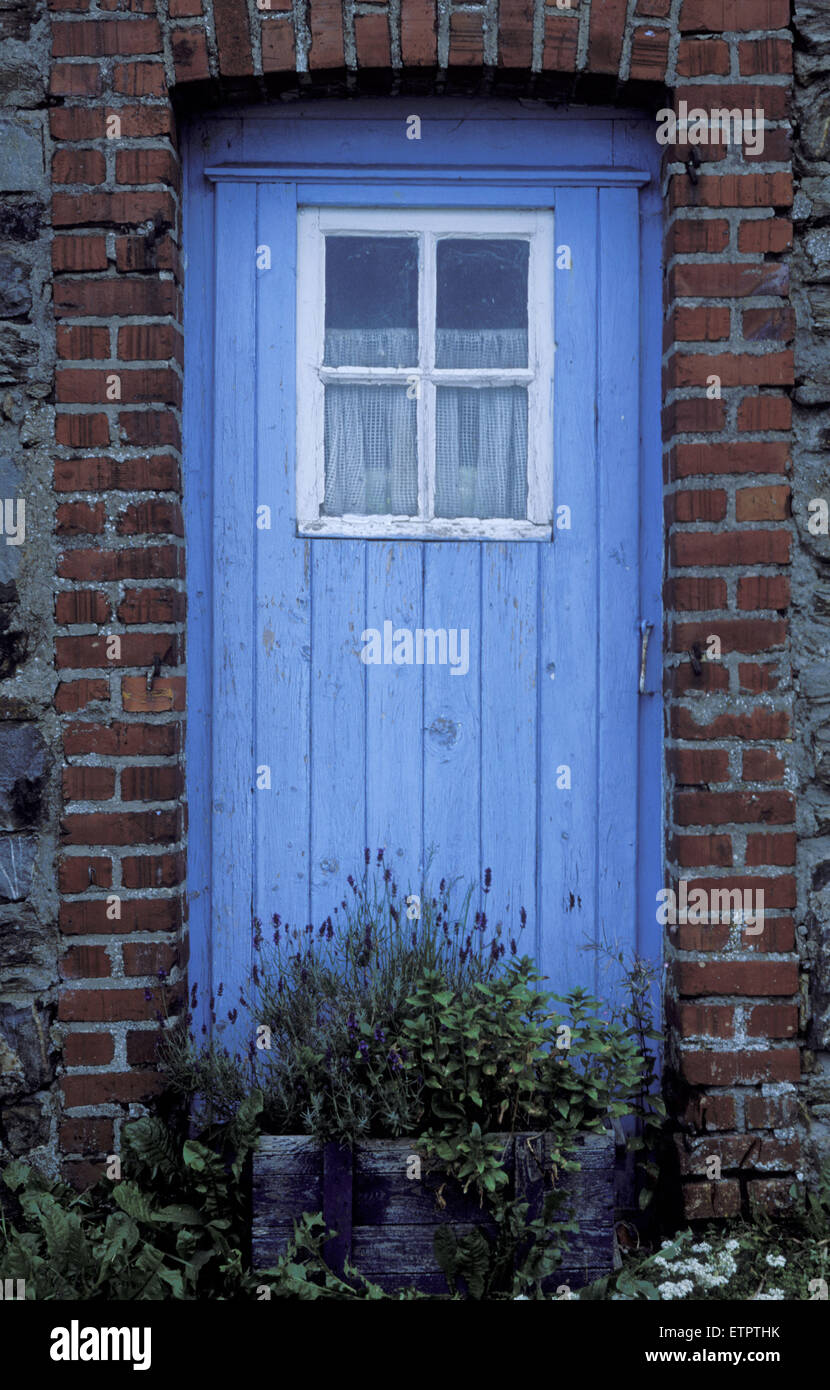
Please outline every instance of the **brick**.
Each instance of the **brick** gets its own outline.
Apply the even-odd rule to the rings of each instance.
[[[736,1105],[733,1097],[722,1093],[699,1094],[690,1100],[683,1117],[686,1123],[698,1130],[728,1130],[736,1128]]]
[[[54,698],[55,709],[59,713],[72,713],[94,702],[108,702],[110,697],[109,681],[105,679],[84,679],[75,681],[64,681],[58,684]]]
[[[140,412],[121,412],[118,418],[119,436],[124,443],[143,448],[165,446],[181,450],[181,431],[178,421],[172,412],[147,410]]]
[[[686,740],[703,739],[709,741],[718,739],[735,738],[742,740],[774,740],[788,737],[790,731],[790,719],[788,713],[782,710],[771,710],[761,706],[749,712],[721,714],[708,721],[697,722],[688,709],[677,706],[671,710],[671,733],[673,738]]]
[[[166,95],[167,89],[163,63],[154,61],[123,63],[114,66],[111,82],[111,89],[114,93],[135,97],[162,97]],[[180,80],[176,55],[176,33],[173,37],[173,50],[177,81]],[[200,34],[196,36],[204,42],[204,36]]]
[[[779,675],[777,663],[738,663],[739,691],[752,693],[769,692],[777,689],[779,681]]]
[[[163,1089],[164,1081],[161,1075],[154,1070],[136,1071],[125,1073],[99,1073],[82,1076],[75,1075],[63,1077],[61,1083],[65,1105],[69,1108],[104,1104],[136,1102],[149,1099]]]
[[[499,8],[499,66],[510,69],[529,69],[532,60],[533,10],[531,0],[501,0]]]
[[[104,1022],[135,1021],[152,1019],[159,1006],[158,991],[153,991],[153,998],[145,999],[145,990],[140,988],[82,989],[62,991],[58,1001],[58,1019],[63,1022]]]
[[[672,563],[679,566],[735,566],[759,564],[788,564],[791,538],[788,532],[764,530],[728,533],[675,533],[670,540]]]
[[[66,1153],[111,1153],[114,1140],[113,1120],[102,1117],[84,1117],[66,1121],[60,1125],[60,1142],[62,1150]],[[106,1041],[108,1035],[87,1034],[74,1036],[93,1038],[100,1037]]]
[[[83,107],[59,107],[51,109],[49,115],[51,137],[57,141],[77,141],[103,138],[105,134],[105,119],[102,110]]]
[[[96,97],[101,93],[102,87],[101,71],[97,64],[53,64],[51,72],[49,93],[54,97]]]
[[[120,369],[116,372],[85,369],[62,368],[56,374],[56,398],[59,403],[73,404],[92,403],[105,403],[112,400],[112,391],[118,389],[120,393],[119,400],[123,403],[165,403],[180,406],[182,393],[181,378],[169,368],[132,370]]]
[[[729,690],[729,671],[717,662],[709,661],[703,663],[700,674],[695,674],[689,661],[678,667],[666,672],[664,677],[665,689],[676,696],[680,696],[692,691],[696,694]]]
[[[96,20],[54,24],[52,34],[52,52],[55,57],[100,57],[118,55],[152,54],[161,52],[161,31],[155,19],[109,20],[105,22]]]
[[[707,75],[728,75],[730,66],[729,46],[725,41],[716,39],[700,40],[682,39],[678,46],[676,69],[678,77],[697,77]]]
[[[669,29],[655,30],[643,27],[637,27],[632,38],[629,80],[663,82],[666,74],[669,42]]]
[[[104,936],[127,935],[137,931],[146,932],[155,931],[169,933],[179,931],[182,923],[182,906],[179,898],[165,898],[133,899],[125,897],[120,900],[120,917],[113,916],[114,906],[104,898],[63,901],[59,907],[59,927],[64,935],[100,934]]]
[[[354,19],[355,39],[358,67],[363,68],[385,68],[391,64],[391,54],[389,26],[386,10],[371,14],[356,14]]]
[[[246,0],[223,0],[222,4],[215,6],[213,12],[220,72],[224,77],[243,77],[253,75],[251,41]]]
[[[739,402],[737,420],[739,431],[765,432],[774,431],[789,431],[792,424],[792,403],[789,397],[770,395],[747,396]]]
[[[679,444],[673,452],[672,479],[698,475],[756,473],[785,474],[789,467],[789,443],[728,441],[714,444]],[[750,401],[766,398],[749,397]]]
[[[108,656],[111,638],[108,634],[85,635],[58,637],[55,642],[56,664],[59,669],[81,669],[152,665],[156,655],[162,656],[167,648],[166,664],[178,665],[180,657],[180,638],[175,634],[158,634],[139,632],[119,634],[120,655]]]
[[[193,17],[202,15],[202,5],[201,0],[169,0],[168,8],[168,12],[171,19]]]
[[[791,350],[775,353],[753,354],[676,354],[672,357],[668,375],[671,385],[680,389],[706,386],[711,375],[719,376],[722,387],[773,385],[777,386],[793,384],[794,378],[794,362]],[[760,311],[764,322],[771,321],[777,310]]]
[[[184,531],[180,504],[176,502],[161,499],[146,502],[131,504],[123,511],[118,520],[117,530],[120,535],[152,534],[172,534],[183,537]]]
[[[679,994],[683,996],[718,995],[757,996],[792,996],[798,992],[798,964],[791,961],[733,961],[683,961],[675,963],[675,977]]]
[[[731,620],[720,619],[694,623],[675,623],[672,634],[672,650],[685,653],[695,642],[704,648],[712,635],[719,637],[722,651],[725,655],[734,651],[753,653],[785,645],[789,628],[785,621],[768,619],[747,619]]]
[[[742,331],[744,339],[748,342],[770,340],[790,342],[795,336],[795,317],[793,309],[789,305],[777,307],[745,310],[742,314]],[[792,379],[790,375],[770,384],[791,384]],[[771,354],[773,358],[784,358],[784,354]]]
[[[676,263],[669,274],[669,295],[693,298],[739,298],[758,295],[774,295],[787,296],[789,292],[789,272],[786,264],[775,262],[760,264],[738,263]]]
[[[56,442],[62,446],[73,448],[92,448],[108,446],[110,442],[109,421],[104,414],[60,414],[56,415],[55,432]]]
[[[756,1218],[761,1214],[767,1217],[780,1217],[788,1213],[792,1213],[794,1209],[803,1204],[803,1199],[794,1199],[791,1194],[791,1179],[766,1179],[751,1181],[747,1184],[747,1191],[751,1216]],[[795,1169],[798,1165],[795,1160],[791,1166]]]
[[[741,874],[733,874],[726,877],[697,877],[687,880],[689,893],[700,888],[708,894],[725,891],[733,893],[737,890],[745,896],[749,893],[754,901],[760,902],[763,894],[763,904],[765,915],[774,909],[794,907],[796,899],[795,881],[792,875],[778,874],[770,877]]]
[[[122,105],[107,111],[106,116],[117,115],[121,125],[121,138],[147,138],[159,136],[170,138],[175,144],[176,136],[175,122],[169,102],[157,105],[147,103],[137,106],[126,106]]]
[[[700,611],[726,608],[727,602],[727,589],[725,579],[694,576],[670,579],[666,588],[665,598],[667,607],[686,611]]]
[[[168,359],[172,357],[180,358],[182,350],[182,339],[180,330],[175,325],[165,324],[139,324],[122,327],[118,330],[117,341],[117,356],[123,360],[149,360]]]
[[[172,589],[150,588],[127,590],[117,610],[118,620],[125,625],[140,624],[176,623],[185,620],[186,600],[184,593]]]
[[[65,845],[121,845],[160,844],[177,840],[180,836],[179,818],[175,811],[110,813],[106,812],[79,813],[66,815],[61,822],[61,833]]]
[[[293,16],[290,11],[285,17],[262,24],[262,58],[263,72],[267,74],[273,72],[293,72],[295,67],[295,40]]]
[[[80,184],[95,185],[104,182],[106,175],[106,165],[104,156],[100,151],[87,149],[71,149],[61,148],[54,153],[52,160],[52,180],[54,185]]]
[[[129,713],[160,713],[174,710],[183,711],[185,707],[185,680],[181,677],[170,677],[162,675],[155,681],[152,691],[147,691],[145,677],[122,677],[122,701],[124,710]]]
[[[739,1216],[741,1208],[741,1198],[739,1182],[733,1179],[722,1179],[716,1182],[694,1183],[683,1183],[682,1188],[683,1210],[684,1220],[699,1221]]]
[[[67,272],[75,273],[107,269],[106,241],[104,235],[76,235],[54,237],[52,244],[52,267],[56,274]]]
[[[799,1054],[797,1049],[784,1047],[774,1050],[739,1052],[685,1052],[681,1054],[681,1072],[686,1081],[693,1085],[715,1085],[752,1084],[787,1081],[796,1082],[800,1078]]]
[[[678,783],[686,785],[705,785],[710,782],[724,782],[729,780],[729,755],[725,749],[675,749],[668,750],[667,763],[669,771],[675,778]]]
[[[550,14],[546,10],[545,16],[542,70],[558,72],[574,72],[576,67],[578,32],[578,18]]]
[[[107,726],[85,721],[80,723],[65,724],[63,734],[64,753],[67,757],[100,754],[104,756],[173,756],[180,748],[179,726],[173,723],[157,724],[129,723],[116,722]]]
[[[787,28],[790,20],[790,9],[789,0],[683,0],[679,23],[680,31],[685,32],[698,30],[715,32]]]
[[[175,546],[158,546],[139,549],[132,547],[115,551],[101,550],[70,550],[58,558],[58,577],[69,579],[79,579],[85,582],[109,582],[120,579],[169,579],[182,577],[183,564],[180,551]]]
[[[750,254],[765,254],[770,253],[779,254],[792,247],[792,221],[771,216],[758,219],[741,221],[738,236],[738,248],[741,253]]]
[[[122,882],[126,888],[138,889],[175,887],[184,882],[186,871],[186,858],[182,852],[157,855],[125,856],[121,859]]]
[[[707,253],[719,254],[725,250],[729,240],[729,224],[725,219],[690,217],[686,218],[676,217],[673,222],[668,235],[667,244],[667,256],[686,254]]]
[[[715,866],[720,867],[733,867],[733,857],[731,836],[725,835],[697,835],[695,836],[674,836],[671,843],[670,857],[682,868]]]
[[[118,236],[115,240],[116,266],[121,273],[144,272],[155,274],[161,270],[171,270],[180,284],[183,279],[181,260],[178,247],[170,234],[165,234],[153,241],[143,234]]]
[[[787,520],[791,514],[790,504],[791,490],[788,485],[767,485],[758,487],[739,489],[736,494],[735,505],[736,521],[741,522],[768,521]]]
[[[134,185],[166,183],[176,187],[180,180],[180,167],[177,159],[170,149],[123,149],[116,152],[116,179],[118,183]]]
[[[83,502],[61,503],[56,510],[56,520],[55,531],[61,536],[73,536],[83,534],[99,534],[103,532],[106,519],[104,505],[99,502],[93,506]]]
[[[789,207],[792,203],[793,191],[791,174],[784,172],[769,174],[756,173],[750,174],[701,175],[697,185],[692,185],[685,175],[672,177],[670,192],[670,207],[703,206],[710,208]]]
[[[671,317],[670,326],[669,344],[673,341],[716,341],[730,337],[730,312],[727,307],[707,306],[686,307],[680,306],[675,309]]]
[[[123,957],[126,976],[158,976],[161,970],[168,975],[178,959],[178,952],[176,947],[166,943],[150,942],[141,942],[137,943],[125,943],[123,947]]]
[[[726,410],[724,401],[701,398],[678,397],[663,413],[664,436],[680,433],[695,433],[721,430],[725,427]]]
[[[171,282],[136,278],[58,281],[54,286],[55,308],[58,317],[76,315],[103,317],[134,315],[160,315],[175,314],[177,306],[176,286]]]
[[[402,63],[406,66],[433,66],[437,60],[436,7],[434,0],[408,0],[402,5],[400,19]]]
[[[675,89],[675,110],[679,101],[686,101],[689,107],[708,110],[727,109],[762,109],[766,121],[782,119],[788,115],[789,87],[767,83],[738,82],[729,84],[718,82],[710,84],[678,85]]]
[[[135,457],[117,461],[109,458],[99,457],[87,459],[60,459],[56,461],[54,473],[54,486],[57,492],[125,490],[152,490],[156,491],[177,490],[179,483],[179,469],[176,460],[167,454],[143,458]]]
[[[449,61],[450,66],[480,66],[483,62],[483,17],[481,12],[473,12],[454,9],[450,13],[450,38]]]
[[[112,973],[111,963],[104,947],[96,945],[78,945],[70,948],[62,958],[60,962],[61,975],[63,979],[80,979],[110,977]]]
[[[790,581],[784,576],[762,576],[741,576],[738,582],[738,607],[745,610],[762,609],[786,609],[790,602]]]
[[[747,867],[758,866],[793,866],[796,861],[796,837],[794,833],[783,832],[776,834],[751,834],[746,837],[745,863]]]
[[[793,823],[795,816],[794,799],[790,792],[778,791],[716,793],[695,791],[691,792],[680,792],[675,795],[675,816],[678,824],[682,826],[694,825],[711,826],[733,823],[749,824],[763,822],[770,824],[782,824]]]
[[[59,867],[59,889],[61,893],[70,894],[86,891],[92,884],[106,889],[112,885],[112,860],[101,856],[74,855],[63,857]]]
[[[311,38],[310,65],[311,69],[341,69],[345,64],[343,43],[342,20],[342,12],[340,0],[310,0],[310,22]]]
[[[608,73],[617,74],[620,62],[626,19],[627,0],[603,0],[602,5],[592,5],[590,16],[588,60],[588,70],[593,73]]]
[[[748,952],[772,954],[792,951],[794,947],[794,930],[792,917],[773,917],[767,914],[766,905],[762,933],[757,933],[757,922],[751,935],[748,928],[741,932],[741,949]],[[729,924],[686,924],[671,929],[676,950],[691,952],[722,952],[727,947],[732,929]]]
[[[141,1030],[128,1030],[127,1037],[127,1061],[132,1066],[158,1066],[158,1044],[162,1035],[158,1029],[143,1029]]]
[[[709,491],[700,490],[677,492],[666,497],[664,509],[667,520],[680,523],[715,522],[722,520],[726,514],[727,500],[725,491],[721,489],[713,489]]]
[[[782,782],[786,769],[786,764],[780,756],[772,750],[766,749],[750,749],[743,752],[742,777],[745,782]]]
[[[797,1115],[797,1105],[795,1097],[789,1092],[774,1096],[748,1095],[745,1100],[745,1111],[747,1125],[754,1129],[787,1127],[793,1123]]]
[[[746,1026],[748,1036],[774,1039],[795,1037],[798,1033],[798,1008],[793,1005],[756,1005],[748,1011]]]
[[[66,802],[77,800],[85,801],[92,800],[110,800],[114,794],[115,784],[115,774],[112,768],[96,767],[69,767],[63,769],[62,776],[63,797]]]
[[[108,328],[89,325],[81,325],[73,327],[58,324],[56,334],[57,355],[61,360],[77,360],[104,359],[110,357],[110,332]]]
[[[183,782],[181,768],[174,766],[140,766],[124,768],[121,775],[121,788],[123,800],[128,802],[137,801],[164,801],[173,800],[181,794]]]
[[[726,1006],[700,1005],[683,1004],[673,1010],[674,1022],[683,1038],[699,1037],[711,1037],[721,1039],[734,1038],[734,1008]]]
[[[739,42],[738,47],[739,69],[742,76],[751,75],[759,75],[766,76],[791,74],[793,67],[793,50],[791,42],[785,39],[770,36]]]

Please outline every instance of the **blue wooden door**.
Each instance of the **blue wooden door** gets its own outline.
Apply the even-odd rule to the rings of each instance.
[[[514,934],[523,908],[528,920],[522,948],[535,954],[555,987],[596,986],[596,960],[582,950],[588,940],[651,949],[660,802],[652,751],[659,738],[652,655],[641,680],[641,624],[657,624],[659,512],[644,488],[656,456],[658,345],[650,336],[658,319],[659,263],[647,217],[647,147],[638,130],[606,121],[552,142],[548,122],[468,121],[463,141],[436,118],[426,167],[421,148],[407,148],[391,120],[350,136],[346,166],[337,124],[321,120],[281,125],[278,160],[272,130],[230,121],[190,139],[188,202],[195,254],[211,263],[189,300],[188,331],[199,336],[211,403],[191,389],[185,421],[192,454],[189,533],[191,540],[190,654],[198,727],[190,727],[191,913],[196,970],[206,982],[240,983],[250,967],[250,917],[319,923],[343,897],[345,883],[380,846],[401,888],[418,891],[425,858],[432,852],[435,875],[479,883],[491,870],[488,916]],[[298,534],[296,479],[297,213],[303,206],[396,206],[407,202],[435,207],[538,207],[553,211],[557,265],[550,313],[554,318],[552,535],[549,542],[308,537]],[[468,632],[470,668],[461,676],[448,664],[365,664],[364,633],[384,627]],[[553,147],[564,169],[550,168]]]

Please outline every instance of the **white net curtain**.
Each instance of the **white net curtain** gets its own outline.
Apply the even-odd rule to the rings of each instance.
[[[527,393],[523,386],[436,386],[435,515],[440,517],[521,518],[526,517]],[[417,515],[418,508],[417,401],[408,398],[405,384],[373,385],[336,383],[325,386],[325,495],[323,509],[325,515],[370,514]],[[435,367],[469,369],[522,367],[528,360],[527,329],[437,329]],[[417,368],[417,330],[388,328],[330,329],[326,329],[325,366]]]

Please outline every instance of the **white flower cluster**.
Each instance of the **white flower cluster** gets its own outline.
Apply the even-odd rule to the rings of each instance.
[[[756,1294],[753,1301],[775,1301],[786,1300],[786,1294],[781,1289],[777,1288],[771,1288],[765,1293]]]
[[[768,1266],[775,1268],[780,1268],[785,1267],[787,1262],[784,1255],[768,1253],[766,1256],[766,1262]]]
[[[737,1264],[730,1251],[738,1248],[738,1241],[729,1241],[728,1247],[712,1255],[712,1246],[704,1241],[690,1247],[693,1257],[684,1258],[676,1253],[671,1257],[661,1254],[654,1257],[654,1263],[664,1273],[673,1277],[658,1285],[661,1298],[668,1299],[682,1298],[698,1290],[705,1292],[726,1286],[737,1271]],[[672,1249],[672,1242],[663,1242],[661,1249]],[[709,1256],[704,1264],[698,1255]],[[672,1281],[679,1275],[679,1281]]]

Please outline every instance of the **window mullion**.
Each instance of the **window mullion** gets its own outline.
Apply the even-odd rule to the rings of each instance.
[[[435,473],[435,387],[432,379],[435,357],[436,291],[436,233],[427,229],[424,234],[421,357],[422,369],[421,390],[424,433],[422,466],[425,478],[424,516],[430,520],[434,515]]]

